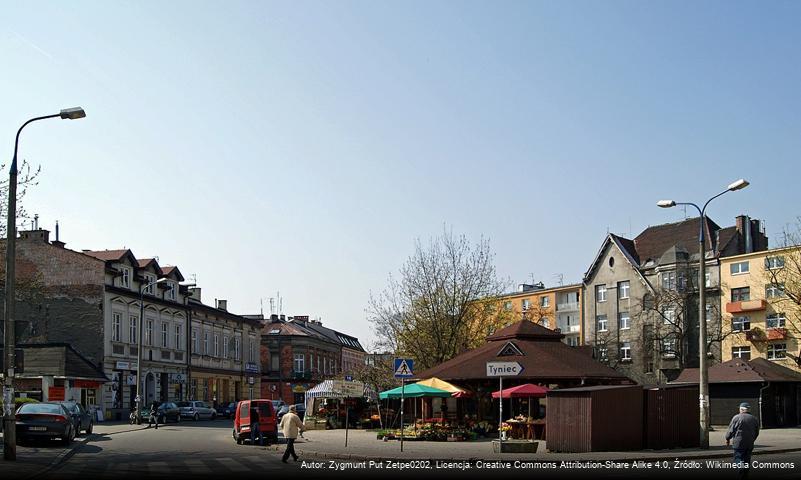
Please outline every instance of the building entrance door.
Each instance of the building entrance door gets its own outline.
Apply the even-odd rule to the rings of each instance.
[[[155,377],[152,373],[148,373],[145,380],[145,405],[150,405],[155,399]]]

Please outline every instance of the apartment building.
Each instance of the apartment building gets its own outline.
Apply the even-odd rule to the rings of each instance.
[[[582,284],[576,284],[547,288],[541,283],[535,284],[520,284],[517,291],[498,297],[497,301],[501,303],[500,314],[508,319],[508,324],[524,319],[532,321],[552,330],[559,329],[565,336],[563,342],[573,346],[581,345],[583,341],[581,300],[582,296]]]

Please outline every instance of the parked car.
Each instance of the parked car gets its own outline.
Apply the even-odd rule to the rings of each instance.
[[[75,438],[76,432],[71,413],[61,403],[53,402],[45,402],[41,403],[25,403],[16,412],[16,434],[18,439],[23,440],[30,438],[60,438],[63,445],[69,445]]]
[[[224,403],[219,405],[216,409],[217,415],[226,418],[231,418],[234,416],[236,408],[236,402],[232,402],[228,403]]]
[[[177,405],[180,409],[180,416],[186,418],[191,418],[196,421],[202,418],[212,419],[213,420],[217,418],[217,413],[208,402],[200,401],[188,401],[186,402],[177,402]]]
[[[296,412],[300,419],[303,420],[305,413],[305,406],[302,402],[301,403],[295,404]],[[289,406],[284,404],[278,412],[277,418],[278,418],[279,423],[284,414],[286,414],[289,410]]]
[[[259,399],[257,400],[246,400],[238,402],[235,410],[234,423],[232,435],[237,444],[241,444],[246,440],[251,440],[251,412],[255,409],[259,418],[259,429],[269,442],[277,443],[278,435],[278,423],[276,413],[272,401],[268,400]]]
[[[66,401],[61,403],[71,415],[75,429],[76,436],[80,435],[81,431],[85,431],[87,434],[91,434],[93,429],[94,421],[91,414],[79,403],[72,401]]]
[[[280,400],[271,400],[274,409],[277,413],[285,404],[285,402],[284,401],[279,399]]]
[[[157,409],[158,422],[163,424],[172,421],[179,423],[181,420],[182,412],[177,403],[171,402],[164,402],[159,405]],[[150,405],[142,407],[141,414],[142,422],[146,423],[149,421],[150,413]],[[187,401],[182,403],[188,403]]]

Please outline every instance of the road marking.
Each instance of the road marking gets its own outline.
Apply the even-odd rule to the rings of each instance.
[[[231,470],[237,472],[241,472],[250,471],[251,469],[241,464],[235,460],[231,458],[216,458],[215,460],[222,464]]]
[[[189,469],[191,473],[207,473],[211,470],[200,460],[194,459],[188,459],[184,461],[184,462]]]

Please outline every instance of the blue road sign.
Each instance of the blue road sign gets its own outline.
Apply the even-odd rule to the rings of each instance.
[[[414,376],[413,369],[413,360],[409,359],[396,358],[394,361],[394,378],[410,378]]]
[[[353,381],[353,376],[349,375],[346,375],[344,378],[345,381]]]

